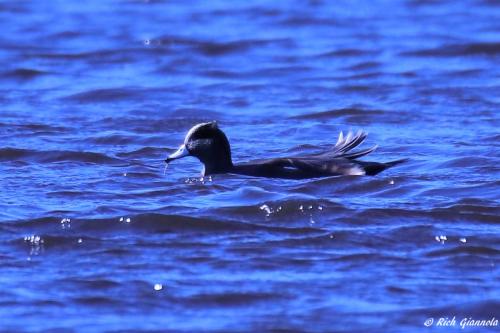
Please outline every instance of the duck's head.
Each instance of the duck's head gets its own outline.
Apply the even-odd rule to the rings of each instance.
[[[169,156],[165,161],[167,164],[174,160],[187,156],[193,156],[199,159],[204,165],[203,175],[228,172],[233,167],[229,142],[226,136],[218,127],[216,121],[198,124],[192,127],[187,133],[183,143],[178,150]]]

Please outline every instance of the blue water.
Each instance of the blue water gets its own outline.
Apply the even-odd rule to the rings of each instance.
[[[0,296],[0,332],[162,332],[166,331],[205,332],[387,332],[458,331],[461,318],[500,319],[500,93],[500,7],[497,1],[227,1],[11,1],[0,2]],[[334,177],[299,181],[223,175],[200,179],[201,164],[193,158],[173,162],[164,174],[164,158],[177,148],[192,125],[216,119],[229,138],[237,161],[313,152],[334,144],[340,130],[363,129],[370,133],[365,148],[378,143],[380,149],[363,159],[377,161],[411,158],[409,162],[372,177]],[[436,327],[438,318],[457,316],[456,327]],[[479,332],[498,331],[498,326],[466,329]],[[423,323],[431,317],[435,323],[428,329]]]

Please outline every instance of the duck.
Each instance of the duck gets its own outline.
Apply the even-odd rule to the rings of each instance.
[[[384,163],[361,161],[357,159],[374,151],[378,146],[352,152],[357,147],[367,138],[367,132],[359,131],[355,134],[349,131],[345,136],[341,131],[335,145],[323,152],[298,156],[282,157],[254,160],[247,162],[235,164],[232,159],[230,143],[226,135],[219,127],[216,120],[195,125],[187,133],[183,142],[177,150],[165,159],[167,166],[173,161],[189,156],[197,158],[203,165],[202,176],[210,176],[216,174],[232,174],[256,177],[291,179],[304,179],[337,176],[347,176],[376,175],[389,168],[407,161],[407,159],[400,159]]]

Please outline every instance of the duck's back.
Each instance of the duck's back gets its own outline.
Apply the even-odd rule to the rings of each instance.
[[[294,157],[292,158],[278,158],[253,161],[241,164],[235,165],[231,171],[233,173],[251,176],[275,178],[300,179],[344,175],[364,175],[365,171],[354,161],[344,158],[324,159],[312,157]]]
[[[390,167],[403,162],[405,160],[399,160],[386,163],[359,161],[357,158],[367,155],[376,149],[376,146],[368,149],[352,152],[352,149],[358,146],[364,141],[367,135],[361,131],[354,135],[350,132],[345,137],[341,131],[336,144],[332,148],[320,153],[302,156],[298,156],[251,161],[246,163],[235,165],[230,172],[238,174],[261,177],[298,179],[347,175],[374,175]]]

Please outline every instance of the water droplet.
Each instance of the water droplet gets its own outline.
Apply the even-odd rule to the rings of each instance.
[[[318,208],[318,210],[323,210],[323,206],[319,205]]]
[[[125,222],[128,223],[132,222],[131,221],[130,217],[129,219],[128,217]]]
[[[32,244],[35,245],[43,244],[44,242],[44,241],[40,236],[34,235],[30,235],[32,236],[28,236],[24,237],[24,241]]]
[[[62,230],[63,229],[69,229],[71,226],[71,219],[69,218],[63,218],[60,222]]]
[[[332,239],[334,238],[334,235],[332,234],[328,237]]]
[[[390,185],[393,185],[395,183],[394,180],[391,179],[389,182]]]
[[[30,245],[30,254],[31,256],[36,255],[38,255],[44,251],[44,239],[40,236],[34,235],[30,235],[32,236],[28,236],[24,237],[24,241]]]
[[[77,242],[80,243],[84,242],[83,241],[80,237]]]
[[[124,218],[122,217],[120,217],[119,221],[122,222],[124,221]]]
[[[271,208],[266,204],[264,204],[260,206],[259,209],[265,211],[266,213],[266,217],[270,216],[273,211],[272,208]]]
[[[155,284],[154,286],[154,290],[157,291],[159,291],[163,289],[163,286],[160,284]]]
[[[127,174],[128,173],[123,173],[123,177],[124,175],[126,178]]]
[[[464,237],[463,237],[459,239],[460,242],[465,243],[467,242],[466,238]]]
[[[435,237],[436,241],[440,242],[440,243],[444,244],[445,241],[447,241],[447,236],[443,235],[440,235]]]

